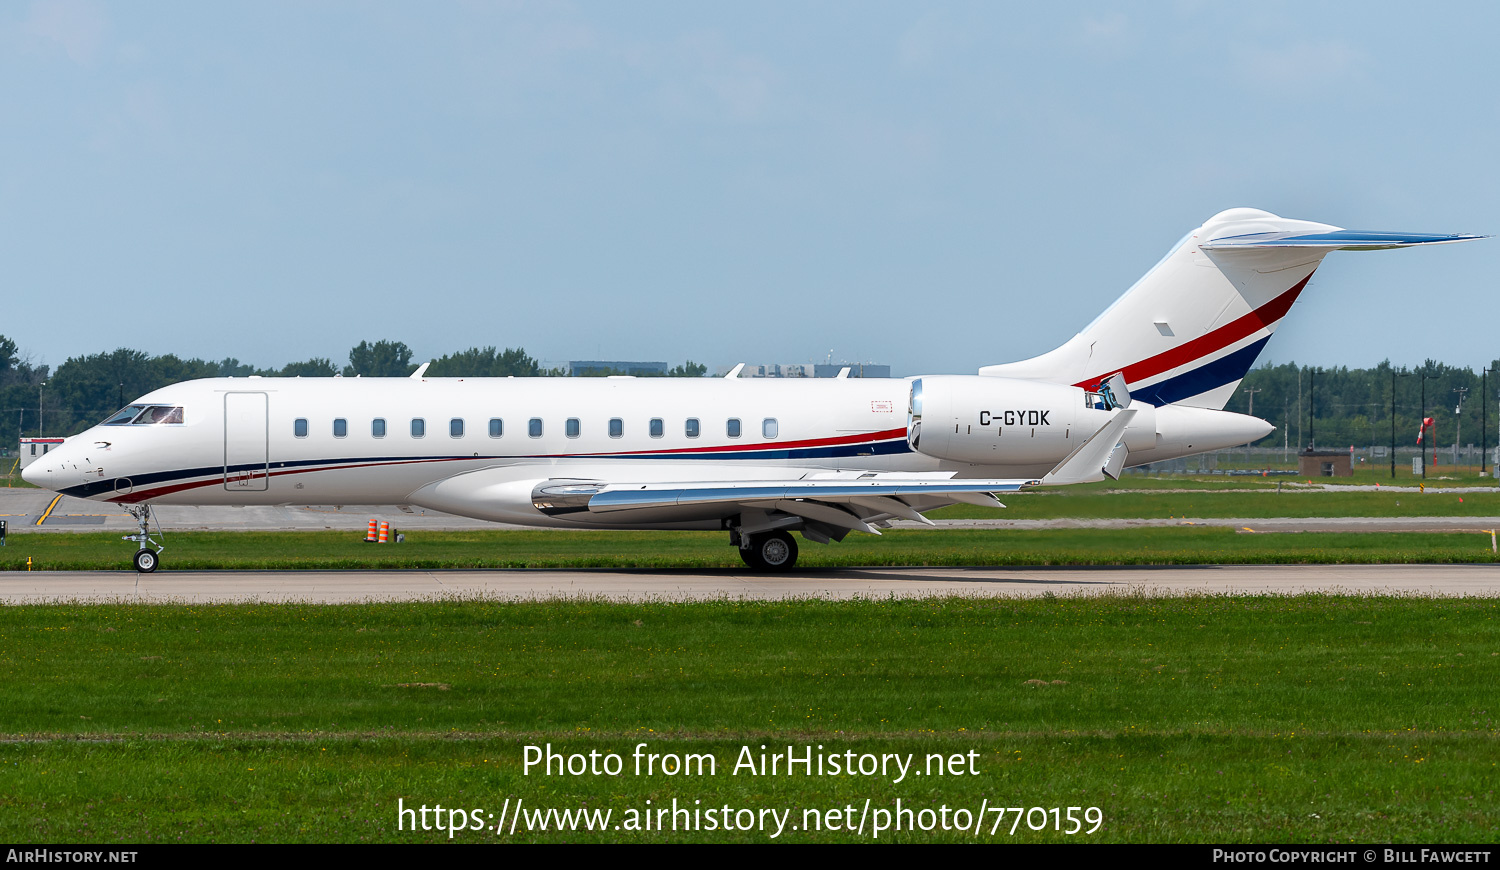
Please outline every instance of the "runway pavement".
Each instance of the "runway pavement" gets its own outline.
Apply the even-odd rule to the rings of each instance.
[[[269,531],[364,530],[369,519],[387,521],[399,529],[460,530],[517,528],[405,506],[389,505],[327,505],[319,506],[156,506],[155,516],[169,533],[175,531]],[[128,533],[136,531],[136,522],[118,505],[63,496],[52,506],[56,493],[33,488],[0,488],[0,519],[7,520],[10,532],[39,533],[106,531]],[[45,522],[37,523],[45,515]]]
[[[1430,596],[1500,596],[1500,565],[1382,565],[1374,566],[1230,566],[1074,568],[905,568],[833,569],[772,576],[730,571],[678,571],[620,570],[160,572],[141,576],[132,572],[41,572],[0,574],[0,603],[17,604],[68,601],[88,603],[339,602],[469,599],[518,600],[600,598],[616,600],[774,600],[812,598],[830,599],[945,596],[1020,597],[1083,595],[1296,594],[1303,593]]]

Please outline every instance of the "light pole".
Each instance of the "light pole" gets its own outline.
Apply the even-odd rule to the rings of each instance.
[[[1419,420],[1419,439],[1426,425],[1425,406],[1425,381],[1429,379],[1438,379],[1438,376],[1427,375],[1425,373],[1421,375],[1421,400],[1422,404],[1421,413]],[[1424,459],[1421,463],[1421,475],[1424,480],[1426,476],[1427,464],[1422,454],[1422,450],[1419,448],[1419,458]]]
[[[1249,403],[1248,410],[1248,414],[1253,417],[1253,404],[1254,394],[1263,390],[1264,388],[1247,388],[1243,391],[1247,394]],[[1249,443],[1246,444],[1246,455],[1247,467],[1251,465],[1250,453],[1251,447]]]
[[[1397,373],[1392,366],[1391,373],[1391,438],[1390,445],[1391,457],[1390,461],[1391,467],[1391,478],[1394,479],[1396,475],[1396,432],[1395,413],[1396,377],[1401,376],[1407,376],[1411,373]]]
[[[1470,390],[1466,387],[1462,387],[1451,390],[1459,395],[1455,411],[1456,423],[1456,429],[1454,451],[1454,464],[1456,469],[1458,465],[1458,453],[1461,442],[1461,416],[1462,406],[1466,393]]]
[[[1488,430],[1487,415],[1487,376],[1490,371],[1494,371],[1494,368],[1487,368],[1482,371],[1482,385],[1481,389],[1482,399],[1481,427],[1482,433],[1481,458],[1481,477],[1485,475],[1487,454],[1487,434]]]
[[[39,424],[38,437],[44,437],[43,393],[45,385],[45,381],[38,384],[39,394],[39,416],[38,414]]]
[[[1315,447],[1315,368],[1309,367],[1309,436],[1307,448],[1311,452]]]

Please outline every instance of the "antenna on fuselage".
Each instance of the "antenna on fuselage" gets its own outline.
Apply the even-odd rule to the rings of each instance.
[[[431,360],[420,365],[410,377],[413,379],[421,379],[428,368],[432,364]]]

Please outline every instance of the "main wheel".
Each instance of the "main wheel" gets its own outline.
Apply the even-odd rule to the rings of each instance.
[[[136,551],[134,558],[134,566],[137,571],[141,573],[150,573],[155,571],[159,561],[157,552],[149,549],[140,549]]]
[[[760,571],[788,571],[795,565],[798,551],[795,541],[786,531],[775,531],[753,536],[750,540],[750,547],[739,550],[742,558],[750,568]]]

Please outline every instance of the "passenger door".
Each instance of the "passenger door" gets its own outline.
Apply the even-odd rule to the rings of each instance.
[[[266,491],[268,487],[268,395],[263,392],[229,392],[224,395],[225,446],[224,461],[224,488],[235,492]]]

